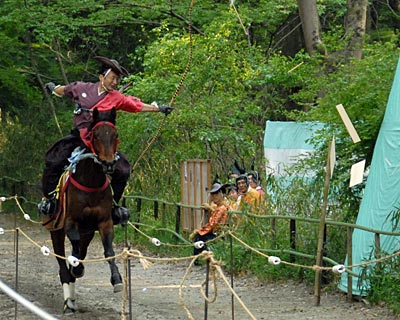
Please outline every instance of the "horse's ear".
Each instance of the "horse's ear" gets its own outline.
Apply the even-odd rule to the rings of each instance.
[[[99,118],[99,112],[97,108],[94,108],[93,111],[92,120],[93,118],[93,123],[94,123],[98,122]]]

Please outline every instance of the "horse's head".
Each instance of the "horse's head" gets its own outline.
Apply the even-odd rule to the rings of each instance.
[[[96,107],[93,111],[93,121],[90,129],[92,133],[91,141],[93,149],[92,151],[96,156],[96,161],[102,165],[103,172],[109,174],[113,172],[118,158],[117,150],[119,141],[118,136],[118,132],[115,126],[116,112],[115,107],[109,112],[99,112]]]

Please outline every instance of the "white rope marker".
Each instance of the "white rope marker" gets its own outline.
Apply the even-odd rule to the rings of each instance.
[[[344,265],[340,264],[338,265],[336,265],[332,267],[332,271],[335,273],[340,274],[344,272],[345,272],[346,269]]]
[[[273,265],[279,265],[281,263],[281,259],[278,257],[274,256],[270,256],[268,259],[268,262]]]
[[[71,256],[68,257],[67,260],[70,265],[74,267],[77,267],[79,264],[79,262],[77,258],[71,255]]]
[[[156,238],[152,238],[151,241],[155,246],[160,246],[161,244],[160,240]]]
[[[49,256],[50,252],[50,249],[48,247],[44,246],[42,246],[41,249],[42,254],[45,256]]]
[[[202,241],[198,241],[194,243],[194,247],[197,249],[200,249],[204,247],[205,243]]]

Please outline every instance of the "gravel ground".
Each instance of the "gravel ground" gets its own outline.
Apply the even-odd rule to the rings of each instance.
[[[313,288],[293,282],[277,283],[262,283],[250,275],[234,278],[234,287],[236,292],[255,319],[349,319],[354,320],[363,319],[398,319],[383,307],[367,305],[361,302],[347,302],[344,294],[340,292],[323,293],[320,306],[314,306]],[[189,264],[188,261],[162,263],[156,262],[149,270],[144,270],[137,260],[131,261],[132,302],[132,319],[143,320],[147,319],[162,320],[191,319],[179,301],[179,288]],[[45,257],[37,247],[21,235],[19,239],[18,253],[18,290],[24,297],[55,317],[59,319],[68,317],[62,315],[63,301],[62,289],[58,277],[58,265],[52,256]],[[109,279],[109,269],[106,262],[86,263],[86,272],[84,278],[78,279],[76,285],[78,310],[74,315],[70,315],[67,319],[93,320],[98,319],[130,319],[128,311],[121,316],[123,293],[114,294]],[[206,266],[194,266],[188,274],[182,292],[183,302],[190,312],[193,319],[205,319],[205,304],[199,289],[206,276]],[[0,238],[0,280],[14,288],[16,281],[16,257],[14,249],[14,232],[5,232]],[[216,292],[210,287],[210,297],[216,296],[215,302],[208,304],[207,311],[208,319],[232,319],[232,297],[220,276],[216,282]],[[20,305],[16,309],[14,301],[0,291],[0,319],[14,319],[25,320],[38,318]],[[33,224],[22,219],[17,219],[16,225],[40,246],[45,245],[52,249],[49,233],[41,225]],[[103,250],[97,236],[89,248],[88,259],[102,258]],[[14,230],[14,215],[0,213],[0,227],[6,230]],[[233,300],[234,318],[239,320],[252,319],[237,300]],[[120,271],[122,266],[119,261]],[[120,252],[118,247],[116,253]]]

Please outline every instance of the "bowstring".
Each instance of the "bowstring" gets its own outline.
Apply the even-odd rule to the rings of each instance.
[[[187,64],[179,82],[171,99],[168,106],[172,106],[178,96],[184,82],[191,66],[192,60],[193,45],[192,40],[192,12],[195,0],[191,0],[189,11],[188,29],[189,33],[189,55]],[[139,156],[134,164],[131,169],[131,174],[135,170],[138,165],[139,161],[144,157],[145,153],[149,150],[151,146],[154,142],[159,136],[162,128],[166,122],[167,116],[165,116],[160,123],[155,134],[149,141],[147,145]]]

